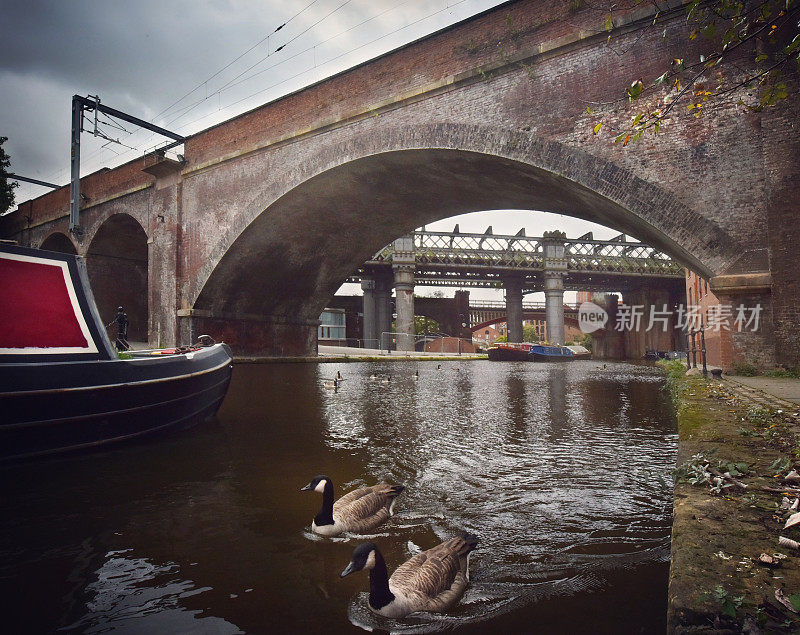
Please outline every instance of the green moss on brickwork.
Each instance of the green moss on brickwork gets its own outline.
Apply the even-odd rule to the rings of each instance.
[[[800,605],[800,552],[778,545],[780,534],[800,542],[800,529],[782,529],[790,512],[779,508],[785,493],[795,497],[783,477],[798,464],[800,429],[793,414],[740,401],[724,384],[699,377],[685,377],[683,367],[669,362],[661,365],[667,374],[669,390],[677,407],[679,447],[675,492],[669,588],[668,631],[672,633],[739,632],[756,626],[766,632],[793,632],[800,627],[799,617],[776,600],[776,590]],[[777,568],[770,568],[758,562],[760,554],[782,554]],[[728,474],[747,487],[738,487],[730,478],[719,479],[716,474]]]

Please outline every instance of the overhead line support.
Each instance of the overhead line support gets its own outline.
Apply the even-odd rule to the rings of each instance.
[[[139,118],[128,114],[100,103],[99,97],[84,97],[77,95],[73,95],[72,102],[71,149],[70,213],[69,230],[76,235],[81,233],[79,217],[81,195],[80,190],[80,134],[83,130],[83,112],[88,111],[95,111],[95,131],[97,126],[97,113],[100,112],[146,129],[171,139],[173,143],[161,149],[163,151],[181,144],[185,141],[184,137]]]

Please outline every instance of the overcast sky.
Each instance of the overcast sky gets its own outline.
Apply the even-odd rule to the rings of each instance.
[[[103,103],[187,136],[292,91],[502,3],[503,0],[123,0],[17,0],[0,0],[3,30],[0,40],[0,135],[9,137],[3,148],[11,156],[11,172],[57,184],[69,181],[71,95],[99,95]],[[429,228],[450,229],[458,221],[463,231],[482,231],[491,224],[495,233],[514,233],[524,225],[531,236],[557,227],[573,237],[594,229],[596,237],[611,237],[615,232],[587,222],[551,214],[495,211],[442,221]],[[110,143],[86,133],[82,134],[82,174],[115,166],[151,150],[165,139],[123,123],[123,130],[104,124],[101,131],[125,145]],[[15,191],[18,203],[45,193],[48,189],[24,183]]]

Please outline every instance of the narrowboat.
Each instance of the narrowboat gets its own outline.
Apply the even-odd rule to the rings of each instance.
[[[84,262],[82,257],[0,243],[0,448],[0,460],[18,459],[96,447],[170,429],[184,429],[214,415],[225,395],[232,375],[232,356],[228,345],[207,340],[203,344],[167,351],[142,351],[120,358],[110,341],[93,299]]]
[[[529,352],[531,348],[532,344],[528,343],[497,343],[488,348],[488,359],[494,361],[528,361],[529,357]]]
[[[531,346],[529,353],[529,359],[532,361],[573,361],[575,358],[574,352],[565,346],[553,345],[537,345]]]

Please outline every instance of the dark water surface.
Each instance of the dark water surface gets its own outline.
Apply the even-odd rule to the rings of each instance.
[[[653,367],[591,362],[564,364],[486,362],[465,362],[383,363],[238,365],[218,421],[184,433],[96,453],[0,468],[3,510],[0,519],[0,592],[4,632],[169,633],[361,632],[360,628],[412,633],[457,628],[459,633],[651,633],[664,631],[672,497],[671,472],[678,440],[662,377]],[[318,494],[298,490],[319,472],[331,476],[338,496],[355,487],[383,480],[407,485],[394,517],[374,536],[391,570],[413,554],[465,529],[482,539],[471,560],[472,583],[460,605],[445,616],[419,614],[398,622],[376,617],[366,609],[367,574],[338,578],[360,538],[320,539],[307,531],[322,499]],[[342,390],[326,390],[321,381],[340,370],[346,378]],[[389,384],[369,380],[370,373],[393,376]]]

